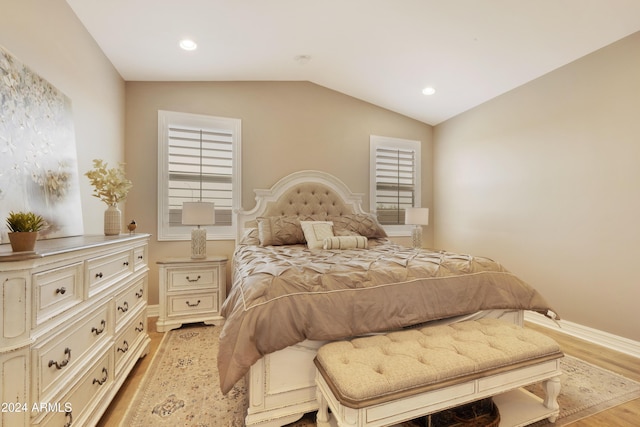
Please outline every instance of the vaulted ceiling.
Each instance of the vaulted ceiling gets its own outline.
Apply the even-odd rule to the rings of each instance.
[[[434,125],[640,30],[640,1],[636,0],[179,0],[66,0],[124,79],[130,81],[309,81]],[[182,38],[190,38],[199,45],[195,51],[183,51],[178,45]],[[434,87],[435,93],[429,96],[422,93],[424,87]]]

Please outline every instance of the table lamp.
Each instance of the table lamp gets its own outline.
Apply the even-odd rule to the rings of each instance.
[[[412,231],[412,238],[413,248],[422,248],[422,225],[428,225],[429,221],[429,208],[410,207],[405,209],[405,224],[415,225]]]
[[[206,258],[206,244],[207,230],[201,226],[211,225],[215,224],[215,214],[214,203],[198,201],[199,202],[184,202],[182,210],[182,225],[193,225],[198,226],[191,231],[191,259],[197,259]]]

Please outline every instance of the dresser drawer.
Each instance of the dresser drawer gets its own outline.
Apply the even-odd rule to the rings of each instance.
[[[87,260],[87,282],[89,285],[89,298],[103,288],[133,272],[134,264],[132,258],[133,251],[129,250],[106,256]]]
[[[138,306],[140,306],[144,304],[146,300],[146,277],[145,277],[138,280],[117,296],[115,300],[116,310],[116,325],[117,329],[124,321],[125,323],[130,314],[135,312]]]
[[[146,309],[137,314],[133,321],[127,324],[117,336],[115,340],[115,353],[116,375],[119,375],[121,370],[129,356],[135,353],[138,348],[143,342],[147,334]]]
[[[194,293],[168,296],[169,317],[185,315],[197,313],[213,313],[219,311],[218,298],[217,292],[208,292],[204,293]]]
[[[84,374],[78,383],[72,387],[70,392],[54,404],[56,405],[46,412],[56,412],[49,417],[40,425],[60,427],[67,425],[88,425],[85,420],[91,413],[87,411],[92,408],[91,404],[102,398],[111,386],[114,378],[113,371],[114,367],[113,362],[113,355],[112,351],[107,351],[97,362],[93,363],[88,372]]]
[[[168,291],[178,290],[201,289],[216,289],[219,285],[220,266],[213,266],[206,268],[181,268],[168,271]]]
[[[82,283],[83,279],[83,264],[79,262],[55,269],[39,272],[32,275],[32,281],[34,292],[35,324],[38,325],[82,301],[83,293]]]
[[[55,392],[64,386],[77,367],[88,362],[86,358],[88,353],[102,342],[106,343],[110,339],[109,316],[109,304],[104,304],[99,308],[95,310],[89,315],[83,318],[49,339],[40,347],[35,348],[34,359],[36,370],[32,385],[34,401],[50,401]]]
[[[147,267],[147,246],[145,246],[134,248],[133,254],[134,262],[134,266],[135,272],[139,270]]]

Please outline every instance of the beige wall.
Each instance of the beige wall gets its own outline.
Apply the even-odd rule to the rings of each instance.
[[[635,270],[640,254],[639,216],[640,104],[640,35],[634,35],[436,127],[433,160],[431,127],[310,83],[129,83],[125,84],[64,0],[0,0],[0,44],[72,99],[80,175],[90,168],[92,158],[101,158],[112,164],[125,159],[134,187],[126,206],[125,219],[137,219],[141,230],[156,235],[157,108],[242,118],[243,122],[243,207],[253,207],[252,188],[269,186],[281,176],[300,168],[317,168],[336,174],[368,200],[368,136],[375,134],[423,140],[424,205],[431,208],[435,217],[427,232],[425,244],[494,257],[542,291],[565,319],[640,341],[636,309],[640,285]],[[92,196],[88,180],[80,179],[85,233],[101,234],[104,205]],[[152,239],[151,252],[150,303],[157,304],[157,270],[153,262],[161,257],[188,254],[188,242],[159,243]],[[209,252],[231,254],[234,242],[210,242]],[[431,170],[435,164],[434,184],[437,189],[432,200]]]
[[[493,257],[541,291],[564,319],[634,340],[640,340],[638,322],[640,239],[640,78],[640,32],[437,126],[434,132],[434,204],[435,244],[440,247]]]
[[[125,91],[124,82],[64,0],[0,0],[0,44],[32,70],[55,86],[71,99],[74,119],[83,216],[84,230],[86,234],[99,234],[103,232],[103,213],[106,206],[96,198],[91,196],[92,190],[87,178],[82,175],[92,167],[92,158],[101,158],[112,164],[124,160],[124,101]]]
[[[242,206],[250,210],[255,204],[253,189],[269,187],[282,177],[292,172],[303,169],[319,169],[339,177],[355,192],[363,192],[367,211],[369,200],[369,135],[375,134],[423,141],[422,157],[424,176],[422,200],[424,206],[431,206],[432,192],[431,174],[432,164],[432,127],[425,124],[308,82],[192,82],[180,83],[126,82],[126,157],[128,173],[135,185],[127,204],[127,219],[136,218],[142,231],[157,235],[157,110],[162,109],[242,119]],[[157,303],[157,275],[156,260],[170,256],[189,256],[189,242],[158,242],[153,238],[151,246],[150,299],[151,305]],[[232,256],[234,241],[210,241],[206,252]],[[424,235],[425,245],[433,243],[429,228]]]

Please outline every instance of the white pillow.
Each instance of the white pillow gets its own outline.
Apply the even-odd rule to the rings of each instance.
[[[366,249],[368,244],[368,239],[364,236],[335,236],[333,237],[329,237],[324,239],[323,244],[323,249]]]
[[[301,226],[308,246],[311,249],[321,249],[323,246],[323,242],[325,238],[331,237],[334,235],[333,230],[333,222],[329,221],[300,221]]]

